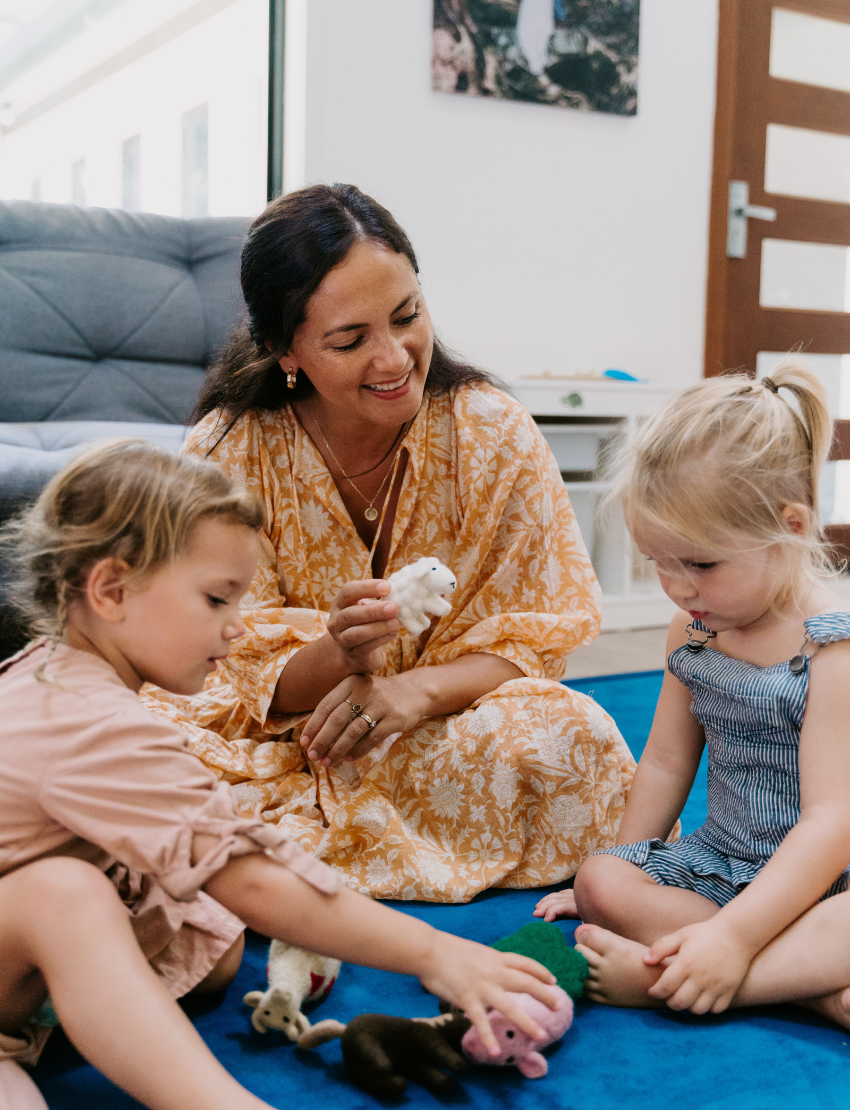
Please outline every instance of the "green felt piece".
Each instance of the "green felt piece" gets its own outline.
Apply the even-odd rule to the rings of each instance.
[[[559,986],[574,1000],[581,997],[588,972],[588,964],[584,956],[568,944],[561,931],[556,925],[544,922],[530,922],[514,933],[495,942],[492,947],[503,952],[514,952],[534,959],[553,973]]]

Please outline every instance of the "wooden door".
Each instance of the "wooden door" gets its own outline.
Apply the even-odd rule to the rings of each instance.
[[[838,416],[850,416],[850,391],[850,107],[850,0],[720,0],[717,107],[710,238],[705,373],[708,377],[732,368],[764,373],[782,352],[803,351],[823,373]],[[746,219],[746,256],[729,257],[730,182],[748,183],[750,205],[774,210],[775,220]],[[850,422],[838,427],[833,458],[846,458],[842,443],[850,447]],[[835,531],[835,540],[850,540],[850,528]]]

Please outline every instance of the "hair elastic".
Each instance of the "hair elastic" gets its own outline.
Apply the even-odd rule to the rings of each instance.
[[[778,386],[771,377],[766,376],[760,379],[760,383],[785,403],[790,409],[801,426],[807,441],[811,447],[811,439],[805,419],[798,399],[792,390],[785,386]]]

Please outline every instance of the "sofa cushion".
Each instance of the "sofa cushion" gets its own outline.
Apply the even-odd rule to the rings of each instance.
[[[1,201],[0,214],[0,420],[28,422],[96,420],[179,424],[185,422],[194,406],[205,370],[221,349],[243,308],[238,281],[239,259],[249,221],[235,218],[179,219],[149,214],[21,201]]]
[[[98,421],[68,421],[37,423],[0,423],[0,520],[26,502],[34,500],[54,474],[84,448],[99,440],[116,437],[142,438],[177,452],[189,428],[184,425]]]

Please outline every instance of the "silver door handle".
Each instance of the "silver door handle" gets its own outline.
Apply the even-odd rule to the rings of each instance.
[[[747,205],[741,209],[735,211],[737,215],[742,215],[747,218],[754,218],[771,222],[775,221],[777,217],[777,210],[768,206]]]
[[[745,181],[731,180],[729,184],[726,256],[733,258],[745,258],[747,249],[747,218],[753,218],[773,222],[777,217],[777,210],[768,206],[749,205],[749,184]]]

